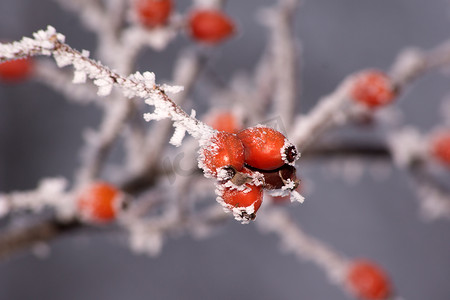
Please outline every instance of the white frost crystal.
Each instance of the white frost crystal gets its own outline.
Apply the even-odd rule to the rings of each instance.
[[[12,211],[28,209],[39,212],[45,207],[50,207],[54,208],[59,216],[64,218],[72,216],[74,213],[74,208],[72,199],[66,195],[65,190],[68,182],[63,178],[49,178],[41,180],[36,190],[26,191],[14,192],[0,196],[0,217]]]
[[[413,127],[406,127],[391,134],[388,139],[388,142],[396,164],[401,167],[408,166],[413,160],[423,156],[426,152],[426,145],[424,137]]]

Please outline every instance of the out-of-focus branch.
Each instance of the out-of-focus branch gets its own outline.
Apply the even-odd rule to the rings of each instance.
[[[128,182],[140,182],[139,177],[146,181],[152,181],[151,178],[155,176],[159,168],[157,167],[160,163],[171,134],[173,129],[171,122],[160,122],[152,127],[142,141],[140,146],[130,153],[130,160],[134,166],[133,175],[134,179],[128,180]],[[205,64],[205,59],[197,52],[181,51],[173,73],[173,81],[184,86],[184,90],[173,97],[173,100],[180,105],[188,98],[202,68]],[[141,143],[134,143],[137,146]]]
[[[275,233],[280,239],[283,246],[301,260],[311,261],[324,270],[328,277],[333,283],[342,285],[348,267],[348,263],[346,258],[338,254],[328,246],[322,242],[306,234],[291,218],[284,210],[278,209],[269,209],[260,213],[256,223],[263,232]]]
[[[337,87],[335,91],[325,97],[306,115],[298,118],[292,131],[291,136],[294,143],[303,151],[326,130],[345,123],[352,112],[349,108],[352,104],[349,99],[349,91],[352,81],[352,75],[350,75]],[[426,72],[436,68],[440,68],[444,67],[450,63],[450,47],[447,42],[427,52],[421,52],[417,50],[407,50],[401,53],[394,62],[390,72],[395,87],[399,93],[413,80]]]
[[[410,166],[409,170],[413,180],[412,183],[417,194],[422,215],[426,220],[433,221],[441,218],[449,220],[450,218],[450,192],[447,185],[447,187],[440,183],[427,172],[423,165],[423,162],[417,162]]]
[[[89,84],[75,86],[72,82],[73,78],[73,73],[65,72],[48,61],[37,61],[35,64],[35,74],[34,79],[50,87],[64,95],[67,99],[75,101],[83,104],[96,101],[98,97],[96,89],[93,85]]]
[[[66,0],[56,0],[62,7],[66,9],[74,12],[78,14],[82,23],[90,30],[100,35],[107,30],[108,25],[109,21],[108,21],[102,5],[101,0],[80,0],[76,1]]]
[[[82,185],[95,179],[98,175],[105,161],[110,148],[119,135],[124,124],[128,117],[133,106],[131,100],[127,99],[123,99],[119,96],[118,98],[112,99],[110,103],[106,106],[104,116],[98,132],[87,132],[86,137],[87,141],[83,155],[84,159],[82,164],[77,174],[78,185]]]
[[[348,106],[348,92],[352,84],[353,77],[349,76],[340,84],[334,92],[322,98],[316,106],[306,116],[300,116],[293,126],[290,135],[293,142],[302,152],[321,134],[327,129],[342,123],[346,122],[346,106]]]
[[[29,248],[38,243],[46,243],[60,236],[85,228],[94,228],[80,222],[74,218],[73,213],[70,220],[66,221],[53,217],[38,221],[18,227],[7,228],[0,232],[0,260],[8,257],[18,252]],[[3,195],[0,198],[0,207],[6,206],[9,213],[11,210],[28,209],[34,208],[40,210],[45,206],[62,201],[55,191],[55,188],[45,188],[41,187],[34,191],[19,194]],[[155,207],[162,203],[159,199],[155,199],[159,201],[147,201],[148,208]],[[126,193],[132,193],[132,190],[129,190],[124,186],[120,189]],[[137,202],[142,214],[143,206]],[[131,214],[137,210],[133,207],[131,207]],[[69,203],[61,204],[73,206]],[[43,186],[49,186],[44,182]],[[53,205],[50,206],[53,208],[58,208]]]
[[[293,28],[293,16],[295,15],[297,6],[299,5],[298,0],[280,0],[277,8],[273,12],[273,16],[266,19],[272,24],[271,37],[271,42],[274,60],[273,64],[276,81],[276,88],[274,92],[274,104],[275,114],[280,116],[286,129],[289,130],[292,125],[296,109],[296,105],[298,94],[297,74],[299,69],[298,62],[298,57],[296,44],[297,40],[294,35]]]
[[[155,106],[155,112],[147,115],[147,120],[154,119],[160,120],[166,118],[171,118],[179,132],[184,133],[176,135],[182,138],[186,131],[199,140],[207,140],[209,135],[213,133],[213,129],[195,118],[194,115],[189,115],[178,105],[166,95],[166,91],[179,91],[179,88],[166,85],[161,86],[155,85],[153,73],[137,73],[128,77],[124,77],[93,60],[89,59],[87,52],[80,53],[63,43],[65,37],[57,33],[51,26],[46,31],[40,31],[34,34],[35,40],[25,38],[20,42],[16,42],[12,44],[0,44],[0,60],[23,57],[29,55],[48,55],[53,54],[59,66],[73,65],[75,69],[75,82],[85,82],[87,75],[94,80],[94,84],[99,87],[98,95],[109,95],[114,84],[121,87],[126,96],[131,97],[138,96],[142,98],[147,98],[147,103]],[[95,177],[107,150],[118,134],[120,128],[129,113],[131,103],[127,101],[118,101],[116,105],[111,105],[101,126],[100,134],[94,137],[101,140],[92,157],[81,171],[80,182],[85,182]]]
[[[7,258],[21,250],[31,247],[38,243],[48,241],[58,236],[72,232],[83,227],[78,221],[63,222],[53,219],[42,221],[36,224],[30,224],[25,227],[16,227],[0,232],[0,261]]]
[[[164,239],[168,237],[171,233],[190,232],[198,237],[205,237],[216,226],[222,224],[230,218],[228,216],[220,206],[212,205],[193,214],[180,216],[179,214],[173,214],[172,211],[168,211],[159,217],[155,217],[147,220],[139,219],[122,220],[123,226],[130,232],[130,243],[133,250],[139,253],[146,253],[152,256],[159,254],[162,248]]]
[[[333,159],[343,157],[354,157],[377,158],[391,160],[391,153],[388,147],[382,144],[354,143],[356,142],[340,142],[332,144],[329,143],[321,145],[315,145],[309,148],[304,152],[302,154],[302,159],[313,159],[317,158],[324,159]]]

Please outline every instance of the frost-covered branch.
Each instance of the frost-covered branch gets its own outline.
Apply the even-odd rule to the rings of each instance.
[[[450,42],[446,42],[428,51],[423,51],[416,48],[407,48],[400,53],[391,68],[389,74],[398,89],[402,89],[410,82],[422,74],[433,69],[444,67],[450,63]]]
[[[430,174],[428,174],[426,169],[424,169],[423,162],[417,162],[414,164],[409,166],[409,170],[413,179],[412,185],[417,194],[420,206],[421,213],[423,218],[429,221],[433,221],[439,219],[443,219],[450,220],[450,194],[449,185],[446,186],[440,183]]]
[[[275,114],[279,114],[287,130],[291,127],[294,117],[296,108],[296,104],[298,96],[297,86],[298,86],[297,80],[298,66],[297,41],[293,32],[293,17],[299,4],[297,0],[281,0],[276,8],[266,10],[263,18],[266,24],[271,29],[270,42],[273,58],[274,76],[276,83],[273,99]]]
[[[179,92],[183,88],[164,85],[160,86],[155,83],[155,77],[153,73],[147,72],[142,74],[138,72],[127,77],[120,75],[104,66],[100,63],[88,58],[89,54],[87,51],[79,52],[73,49],[68,45],[64,43],[64,36],[56,32],[54,28],[50,27],[45,31],[42,30],[34,34],[34,39],[24,38],[19,42],[15,42],[11,44],[0,44],[0,61],[5,61],[11,59],[35,55],[53,55],[59,67],[73,65],[75,69],[74,83],[83,83],[87,77],[93,80],[95,85],[99,88],[98,93],[101,97],[109,95],[114,85],[118,86],[126,96],[130,98],[135,97],[146,98],[146,103],[155,107],[154,113],[145,115],[147,121],[154,119],[158,120],[169,118],[174,122],[174,126],[182,131],[186,131],[197,139],[207,138],[207,135],[212,134],[213,130],[208,126],[195,118],[195,112],[191,115],[189,115],[166,95],[166,92]]]
[[[38,186],[35,190],[27,191],[20,191],[3,194],[0,194],[0,218],[14,212],[28,210],[37,213],[41,212],[45,207],[50,207],[56,211],[58,217],[65,219],[69,219],[73,217],[75,213],[73,198],[66,192],[67,182],[64,178],[47,178],[42,180],[41,180]]]
[[[175,66],[173,74],[173,81],[179,83],[184,86],[184,90],[176,95],[174,95],[174,101],[180,105],[184,103],[196,83],[198,76],[202,68],[206,63],[199,53],[182,51]],[[141,165],[144,171],[147,170],[154,169],[156,165],[160,162],[160,159],[164,152],[164,149],[170,137],[172,128],[169,123],[163,123],[158,126],[154,126],[148,133],[144,141],[144,145],[145,152],[142,157],[146,160]]]
[[[93,84],[76,85],[72,85],[73,73],[65,72],[48,61],[39,61],[35,63],[35,80],[44,84],[63,94],[68,100],[72,100],[84,104],[98,100],[97,90]]]
[[[354,105],[350,101],[349,93],[354,76],[353,73],[340,84],[339,84],[335,91],[321,99],[317,105],[308,114],[298,117],[291,134],[292,139],[299,147],[302,150],[306,149],[319,135],[327,129],[344,124],[355,111]],[[427,52],[408,49],[402,52],[397,58],[393,64],[389,74],[397,93],[399,93],[413,80],[419,76],[432,69],[444,67],[450,63],[450,47],[448,43],[445,43]]]
[[[130,236],[130,244],[132,249],[138,253],[145,253],[153,256],[159,254],[162,248],[164,242],[172,233],[189,232],[195,236],[205,238],[215,226],[222,224],[230,219],[228,215],[220,206],[213,205],[196,212],[191,215],[183,215],[181,218],[179,214],[172,214],[172,211],[168,211],[166,215],[149,219],[137,219],[123,220],[122,223],[129,232]]]
[[[353,79],[351,75],[341,83],[334,92],[320,100],[318,104],[307,115],[298,117],[298,119],[292,128],[292,132],[290,135],[293,141],[302,151],[308,147],[317,136],[325,130],[338,124],[342,124],[346,121],[347,115],[345,110],[348,105],[348,95]]]
[[[450,195],[449,191],[439,186],[434,182],[429,180],[423,181],[416,180],[414,184],[419,200],[420,207],[422,215],[425,219],[431,221],[439,219],[450,219]]]

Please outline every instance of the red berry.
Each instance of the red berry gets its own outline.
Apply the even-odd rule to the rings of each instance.
[[[120,191],[114,186],[108,183],[102,182],[96,182],[91,185],[82,192],[78,199],[78,208],[81,215],[86,221],[97,223],[103,223],[111,221],[115,219],[119,205],[119,199]]]
[[[221,111],[223,112],[217,112],[213,114],[209,117],[207,122],[210,126],[219,131],[223,131],[231,133],[235,133],[239,131],[240,129],[238,123],[235,116],[230,112],[226,111]]]
[[[211,139],[200,151],[201,155],[200,163],[201,167],[205,170],[207,175],[210,175],[215,177],[219,176],[223,179],[227,179],[223,177],[232,177],[233,173],[226,176],[226,174],[218,174],[223,170],[227,171],[225,173],[243,170],[244,162],[244,148],[241,142],[235,134],[219,131]]]
[[[378,265],[366,260],[355,260],[350,266],[347,275],[347,283],[351,291],[358,297],[369,300],[374,300],[387,299],[391,293],[390,281],[384,271]]]
[[[441,162],[447,166],[450,167],[450,131],[446,131],[438,133],[437,133],[433,138],[431,142],[431,151],[433,156]]]
[[[373,108],[388,104],[388,103],[392,102],[395,96],[395,93],[392,87],[390,79],[386,75],[380,71],[376,70],[369,70],[361,73],[357,75],[354,81],[353,86],[350,92],[351,96],[354,100],[363,104],[371,108]]]
[[[284,165],[293,163],[298,157],[298,153],[296,147],[287,140],[283,134],[271,128],[265,127],[252,127],[240,131],[237,135],[244,145],[245,151],[245,163],[254,168],[265,170],[274,170]]]
[[[31,58],[24,58],[22,59],[12,60],[0,63],[0,79],[11,82],[17,82],[25,79],[31,75],[33,68],[33,63]]]
[[[155,27],[160,26],[166,24],[169,17],[171,13],[173,8],[173,4],[172,0],[139,0],[136,4],[135,10],[140,22],[144,25],[148,27]]]
[[[239,189],[227,187],[224,188],[221,195],[221,200],[223,200],[224,206],[232,211],[236,219],[240,221],[246,222],[250,220],[255,220],[256,214],[262,203],[263,195],[263,190],[261,186],[257,186],[250,184],[246,184]]]
[[[235,27],[233,22],[228,16],[217,10],[197,10],[192,13],[189,20],[189,27],[192,38],[198,41],[203,42],[209,44],[216,44],[222,41],[231,36],[234,31]]]

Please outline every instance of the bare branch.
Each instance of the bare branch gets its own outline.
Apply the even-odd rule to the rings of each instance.
[[[63,234],[67,234],[81,228],[81,224],[75,221],[66,223],[55,220],[46,220],[36,224],[31,224],[24,228],[18,227],[0,233],[0,260],[3,260],[20,251],[31,247],[40,242],[47,242]]]

